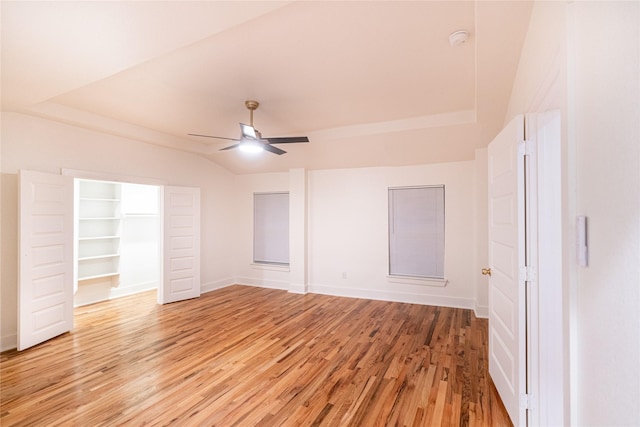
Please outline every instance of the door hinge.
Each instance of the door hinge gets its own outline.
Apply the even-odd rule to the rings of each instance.
[[[531,282],[535,281],[537,272],[535,268],[532,266],[520,266],[519,273],[521,283],[522,282]]]
[[[530,400],[530,396],[527,394],[521,394],[520,397],[520,408],[523,409],[529,409]]]
[[[521,155],[525,156],[534,154],[535,148],[535,141],[527,140],[522,140],[518,145],[518,151],[519,155]]]

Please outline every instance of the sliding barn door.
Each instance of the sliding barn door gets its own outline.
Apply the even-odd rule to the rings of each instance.
[[[498,392],[515,426],[526,425],[526,404],[520,400],[526,398],[526,356],[525,277],[520,273],[525,263],[524,180],[524,154],[521,150],[521,144],[524,139],[524,116],[518,116],[492,141],[488,148],[489,236],[489,262],[491,273],[489,280],[489,371]]]
[[[163,190],[163,277],[158,296],[159,303],[163,304],[193,298],[200,297],[200,188],[172,187],[166,186]]]
[[[18,350],[23,350],[71,330],[73,325],[73,181],[70,177],[30,171],[20,171],[19,178],[19,251],[18,322]]]

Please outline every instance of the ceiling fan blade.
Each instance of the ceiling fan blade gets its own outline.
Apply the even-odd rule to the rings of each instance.
[[[268,144],[264,144],[264,150],[279,155],[285,154],[287,152],[276,147],[272,146]]]
[[[276,137],[262,138],[267,141],[271,144],[295,143],[305,143],[309,142],[309,141],[308,137],[304,136],[300,136],[302,137]]]
[[[219,151],[221,151],[233,149],[239,146],[241,144],[233,144],[235,145],[228,146],[220,149]]]
[[[239,141],[239,139],[233,138],[221,137],[208,135],[196,134],[189,133],[188,135],[193,136],[203,137],[219,139],[230,140],[235,141]]]

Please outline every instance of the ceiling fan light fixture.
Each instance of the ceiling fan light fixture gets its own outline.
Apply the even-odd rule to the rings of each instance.
[[[257,153],[264,151],[264,147],[263,144],[255,140],[243,139],[238,146],[238,147],[242,152],[254,154]]]
[[[247,125],[243,123],[240,123],[241,130],[243,137],[246,137],[254,139],[258,139],[259,137],[256,130],[253,126],[254,125]]]
[[[259,107],[259,102],[252,100],[246,100],[245,105],[250,112],[250,125],[240,123],[241,135],[239,139],[225,137],[221,137],[209,135],[195,134],[190,133],[189,135],[194,136],[204,137],[237,141],[238,143],[219,149],[223,151],[237,148],[244,152],[253,154],[265,151],[278,155],[286,154],[287,152],[271,144],[300,143],[308,143],[309,139],[305,136],[281,137],[273,137],[263,138],[261,134],[253,125],[253,112]]]

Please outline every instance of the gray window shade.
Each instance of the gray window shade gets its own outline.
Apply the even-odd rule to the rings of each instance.
[[[444,186],[428,186],[430,187],[389,188],[389,248],[390,262],[389,271],[391,275],[444,278]]]
[[[254,196],[254,262],[258,263],[281,264],[289,264],[289,193],[256,193]]]

